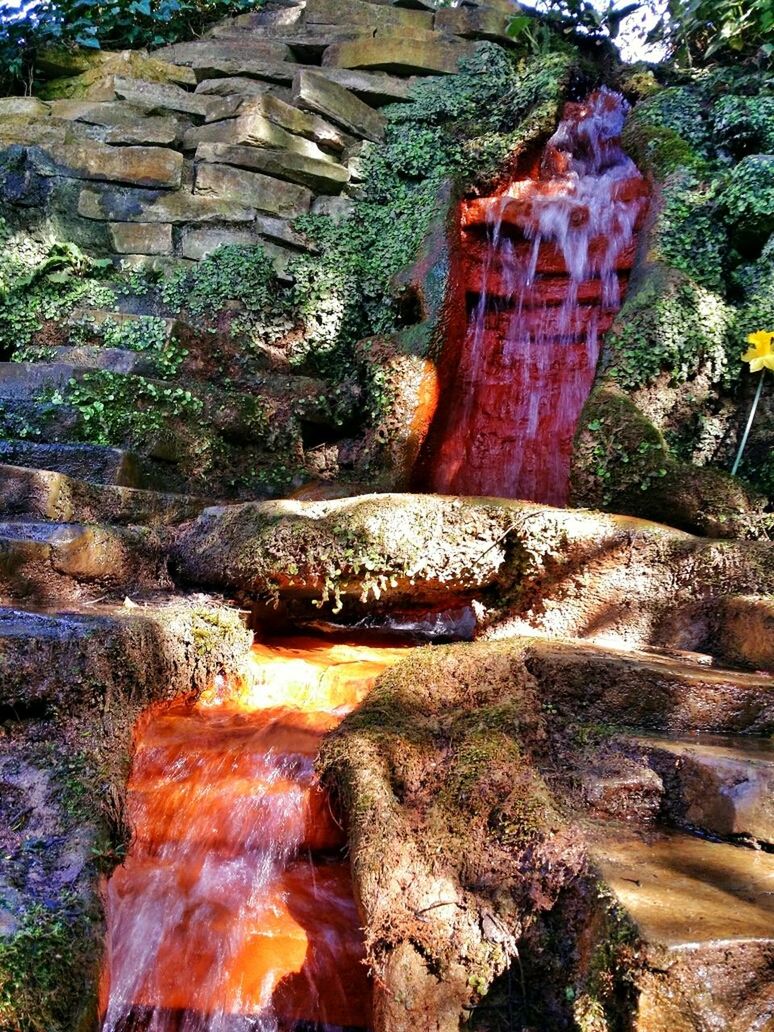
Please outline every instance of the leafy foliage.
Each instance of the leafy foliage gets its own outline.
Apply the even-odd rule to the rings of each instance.
[[[669,0],[666,12],[651,34],[651,39],[665,42],[672,57],[689,65],[721,56],[727,59],[758,56],[770,60],[774,54],[772,35],[774,31],[774,2],[770,0]]]
[[[8,17],[0,26],[0,86],[9,91],[20,83],[28,83],[34,76],[36,59],[41,52],[52,46],[76,46],[95,50],[155,47],[199,36],[208,23],[223,17],[241,13],[259,6],[261,0],[95,0],[39,0],[35,3],[23,4],[16,17]]]

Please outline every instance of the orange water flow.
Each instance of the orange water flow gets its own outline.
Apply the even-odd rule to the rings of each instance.
[[[289,638],[255,646],[242,678],[213,686],[197,703],[176,702],[151,715],[137,742],[127,804],[134,835],[128,859],[115,872],[108,886],[108,961],[106,969],[103,1032],[266,1032],[294,1028],[367,1028],[370,1024],[370,992],[349,869],[340,854],[345,839],[315,778],[313,764],[322,737],[362,700],[379,673],[405,655],[405,647],[342,644],[314,638]]]
[[[449,340],[444,364],[446,381],[421,464],[423,485],[438,493],[513,497],[560,505],[567,505],[573,441],[580,415],[593,384],[602,340],[620,306],[634,259],[636,232],[642,224],[648,205],[648,185],[619,143],[628,107],[622,96],[602,88],[582,102],[566,104],[562,120],[536,165],[525,168],[495,196],[474,198],[462,204],[459,281],[464,284],[469,318],[463,341]]]

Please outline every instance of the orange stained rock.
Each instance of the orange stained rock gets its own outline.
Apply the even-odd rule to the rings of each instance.
[[[314,775],[314,759],[321,737],[363,698],[379,672],[405,655],[405,648],[352,645],[322,639],[292,638],[256,646],[241,678],[215,686],[197,704],[177,702],[152,715],[139,734],[126,807],[135,835],[128,859],[114,874],[108,886],[108,967],[105,979],[105,1032],[152,1028],[155,1032],[179,1032],[181,1028],[220,1032],[227,1020],[239,1017],[275,1018],[281,1028],[301,1022],[366,1028],[370,1022],[370,993],[348,866],[329,854],[343,844],[342,832]]]

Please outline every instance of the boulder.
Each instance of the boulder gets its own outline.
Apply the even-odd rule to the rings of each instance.
[[[445,37],[439,33],[432,39],[382,35],[375,38],[335,44],[325,50],[322,61],[323,66],[350,69],[380,70],[401,75],[419,75],[452,74],[457,73],[460,60],[471,53],[470,45]]]
[[[312,194],[307,188],[270,177],[259,173],[251,172],[229,166],[204,163],[198,166],[196,172],[195,194],[225,201],[237,197],[243,202],[261,211],[292,218],[308,212],[311,205]]]
[[[244,43],[226,40],[221,41],[211,39],[175,44],[156,52],[156,56],[175,64],[192,68],[198,81],[221,75],[231,76],[254,75],[260,76],[267,63],[271,66],[291,59],[290,49],[284,44],[270,40],[248,41]]]
[[[330,119],[357,136],[373,140],[380,140],[384,133],[384,118],[345,88],[311,71],[300,71],[296,76],[293,83],[293,93],[294,101],[305,109],[319,113]]]
[[[156,223],[131,223],[115,222],[108,225],[113,248],[118,254],[143,254],[148,255],[171,254],[173,250],[172,224]]]
[[[350,178],[348,170],[337,163],[315,159],[289,151],[249,146],[235,146],[219,143],[202,143],[196,148],[196,162],[211,162],[256,171],[277,178],[300,184],[317,193],[336,194],[346,185]]]
[[[111,147],[94,142],[81,144],[52,145],[42,149],[35,148],[30,155],[33,167],[39,174],[62,176],[73,178],[133,184],[142,187],[179,188],[182,182],[183,156],[178,152],[158,147]]]
[[[330,26],[353,26],[370,30],[385,30],[399,35],[414,29],[432,29],[433,16],[430,12],[369,3],[358,0],[308,0],[303,16],[304,28],[317,25]]]
[[[157,191],[115,187],[84,187],[79,194],[78,212],[83,218],[120,222],[151,223],[210,222],[252,222],[255,215],[254,208],[248,206],[242,201],[190,194],[184,191],[166,193]]]

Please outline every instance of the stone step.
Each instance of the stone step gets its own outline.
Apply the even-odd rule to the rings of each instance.
[[[0,518],[22,517],[62,523],[90,523],[135,524],[151,526],[181,523],[198,515],[210,502],[195,497],[119,486],[98,484],[72,478],[62,473],[0,464]]]
[[[171,586],[166,574],[161,537],[146,528],[123,528],[84,524],[29,521],[0,521],[0,600],[27,599],[40,606],[83,597],[84,591],[96,586],[108,594],[123,595],[140,590],[158,590]]]
[[[61,391],[72,377],[74,366],[62,363],[0,362],[0,402],[8,401],[15,402],[36,402],[47,392]]]
[[[733,1032],[770,1028],[774,1008],[771,973],[774,960],[774,855],[707,841],[680,833],[639,834],[622,825],[609,824],[588,829],[591,856],[612,896],[639,938],[638,963],[627,973],[636,991],[636,1013],[630,1026],[634,1032],[667,1029],[679,1032],[713,1028]]]
[[[92,345],[63,345],[49,348],[41,347],[39,351],[41,362],[49,361],[58,364],[64,364],[75,370],[101,370],[118,373],[153,374],[157,369],[157,364],[152,353]],[[34,357],[35,348],[27,350]]]
[[[527,666],[541,684],[544,697],[552,704],[575,713],[579,720],[611,722],[630,727],[670,733],[690,733],[694,732],[767,734],[774,730],[774,677],[711,666],[670,655],[624,651],[584,642],[544,641],[531,645]]]
[[[717,622],[711,645],[713,649],[718,649],[731,660],[759,670],[774,672],[774,597],[759,595],[732,595],[722,598],[717,615]]]
[[[248,650],[251,638],[239,613],[206,597],[181,598],[154,595],[144,597],[141,605],[91,604],[80,608],[72,606],[65,610],[54,601],[51,608],[0,607],[0,654],[3,658],[3,676],[0,680],[0,706],[24,712],[28,707],[42,704],[64,707],[70,712],[86,705],[97,706],[100,712],[112,693],[126,691],[141,698],[161,697],[174,690],[190,690],[190,674],[204,667],[216,670],[234,665]]]
[[[0,462],[14,466],[54,472],[95,484],[132,488],[143,487],[144,481],[138,458],[131,452],[100,445],[45,443],[22,440],[0,440]]]
[[[774,846],[774,742],[770,739],[729,736],[698,735],[687,737],[661,738],[639,737],[633,742],[643,752],[652,768],[662,778],[663,790],[661,814],[670,820],[702,832],[727,838],[738,836]]]

